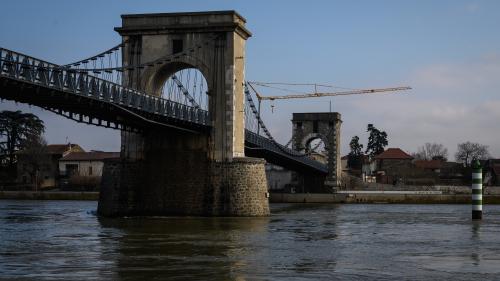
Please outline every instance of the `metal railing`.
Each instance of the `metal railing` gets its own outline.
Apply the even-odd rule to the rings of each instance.
[[[177,119],[184,121],[207,126],[210,124],[209,113],[204,110],[182,104],[162,98],[153,96],[115,83],[92,76],[85,72],[67,68],[6,49],[0,48],[0,76],[2,76],[21,81],[92,99],[115,104],[130,109],[138,110],[149,113]]]
[[[300,155],[294,156],[297,152],[296,151],[279,144],[273,140],[257,134],[249,130],[245,130],[245,140],[253,145],[257,147],[268,151],[272,151],[273,153],[278,154],[284,157],[312,168],[320,171],[324,173],[328,173],[327,165],[321,163],[308,157],[304,157]]]

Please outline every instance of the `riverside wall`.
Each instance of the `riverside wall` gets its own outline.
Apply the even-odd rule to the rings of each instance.
[[[328,194],[317,194],[297,193],[293,194],[283,193],[270,193],[270,203],[355,203],[381,203],[404,204],[471,204],[471,194],[435,194],[417,193],[413,194],[405,193],[352,193]],[[500,195],[484,195],[483,200],[484,204],[500,204]]]
[[[0,191],[0,199],[25,200],[86,200],[97,201],[99,197],[99,192],[77,192],[55,191]]]

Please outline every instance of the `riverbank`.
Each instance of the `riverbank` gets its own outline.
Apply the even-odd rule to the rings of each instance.
[[[37,191],[39,192],[31,191],[0,191],[0,199],[6,199],[29,200],[84,200],[97,201],[99,197],[99,192],[82,192],[60,191]]]
[[[378,203],[401,204],[471,204],[471,194],[443,194],[435,192],[423,191],[418,192],[412,191],[385,191],[381,192],[373,191],[342,191],[342,193],[332,194],[297,193],[293,194],[285,193],[270,193],[270,203],[345,203],[349,204],[358,203]],[[99,197],[99,192],[81,192],[59,191],[41,191],[37,192],[31,191],[0,191],[0,199],[31,200],[80,200],[97,201]],[[500,195],[484,195],[483,200],[484,204],[500,204]]]
[[[297,193],[293,194],[283,193],[270,193],[270,203],[357,203],[378,203],[401,204],[471,204],[471,194],[435,194],[432,192],[416,192],[412,193],[403,191],[399,192],[352,192],[346,191],[342,193],[332,194],[319,194]],[[500,204],[500,195],[483,195],[483,204]]]

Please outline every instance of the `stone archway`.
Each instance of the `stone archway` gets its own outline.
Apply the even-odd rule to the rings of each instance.
[[[309,142],[314,139],[321,139],[325,143],[325,147],[327,151],[328,161],[328,174],[324,183],[326,186],[335,187],[339,186],[340,182],[341,169],[340,156],[340,127],[342,122],[340,114],[335,112],[329,112],[327,113],[293,113],[293,120],[292,118],[293,128],[292,136],[293,142],[293,149],[300,151],[306,151]]]

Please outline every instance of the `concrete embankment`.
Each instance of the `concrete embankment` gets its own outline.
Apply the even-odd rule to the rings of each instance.
[[[7,199],[30,200],[98,200],[99,196],[99,192],[80,192],[58,191],[41,191],[37,192],[33,191],[0,191],[0,199]]]
[[[370,193],[371,192],[354,193],[344,192],[346,193],[328,194],[302,194],[298,193],[294,194],[278,193],[270,193],[270,203],[382,203],[405,204],[471,204],[471,195],[461,194],[446,194],[411,193],[406,192],[398,193],[394,192],[386,193],[388,192]],[[486,195],[482,198],[485,204],[500,204],[500,195]]]

